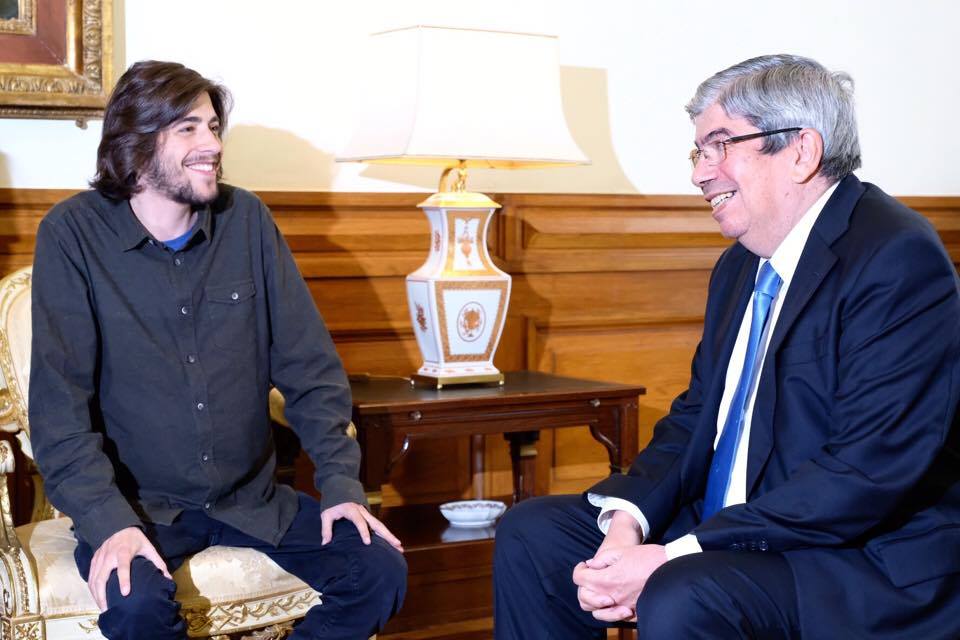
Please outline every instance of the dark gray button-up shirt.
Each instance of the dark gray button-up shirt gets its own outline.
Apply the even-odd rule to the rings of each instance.
[[[298,510],[295,492],[274,482],[275,454],[269,423],[268,390],[273,383],[287,398],[286,416],[318,469],[315,480],[326,507],[345,501],[365,502],[358,476],[360,455],[357,443],[345,435],[351,409],[349,385],[334,346],[287,246],[262,202],[247,191],[223,185],[217,202],[200,212],[194,233],[182,250],[174,252],[154,240],[134,215],[127,201],[114,202],[93,191],[78,194],[53,208],[39,227],[33,275],[33,335],[29,409],[34,453],[52,504],[74,519],[76,531],[95,549],[116,530],[149,522],[168,524],[184,509],[206,509],[210,515],[262,540],[277,544]]]

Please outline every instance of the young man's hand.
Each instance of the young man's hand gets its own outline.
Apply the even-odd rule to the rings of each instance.
[[[106,585],[112,571],[117,570],[120,592],[124,597],[131,593],[130,566],[134,557],[142,556],[154,564],[167,578],[172,579],[165,563],[141,529],[134,527],[128,527],[117,532],[105,540],[97,550],[92,558],[88,580],[88,587],[101,612],[107,610]]]
[[[321,512],[322,534],[322,544],[325,545],[331,541],[333,536],[333,522],[339,519],[346,519],[352,522],[356,527],[365,545],[371,544],[370,530],[380,536],[400,552],[404,551],[402,544],[398,538],[392,534],[385,525],[360,504],[348,502],[328,508]]]

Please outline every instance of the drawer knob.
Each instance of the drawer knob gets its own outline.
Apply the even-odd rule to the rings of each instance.
[[[595,398],[595,399],[590,400],[589,403],[591,407],[595,408],[599,407],[601,403],[600,400]]]
[[[422,413],[418,410],[416,410],[409,413],[409,418],[414,421],[419,421],[422,417]]]

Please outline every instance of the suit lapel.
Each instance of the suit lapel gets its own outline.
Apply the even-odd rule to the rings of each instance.
[[[709,381],[709,387],[705,390],[704,401],[697,441],[693,448],[695,454],[692,461],[695,469],[702,470],[705,483],[707,468],[702,464],[705,457],[708,466],[713,453],[713,446],[717,431],[717,416],[724,389],[727,368],[743,316],[752,294],[759,259],[740,245],[735,245],[735,249],[743,253],[731,271],[728,285],[719,287],[715,294],[721,305],[716,314],[717,320],[716,327],[704,334],[713,336],[712,352],[718,355],[712,359],[715,368]]]
[[[750,432],[747,465],[746,494],[749,498],[772,451],[774,434],[772,429],[777,396],[776,379],[776,354],[785,337],[801,312],[806,306],[836,261],[836,257],[827,245],[812,233],[805,247],[776,324],[768,346],[758,386]]]
[[[727,365],[734,346],[739,327],[753,291],[759,258],[747,252],[747,257],[742,262],[727,298],[734,302],[725,306],[715,334],[721,339],[715,346],[721,356],[718,361],[723,372],[714,378],[719,380],[722,387]]]
[[[837,260],[831,246],[848,227],[853,209],[865,189],[855,176],[851,175],[841,181],[815,223],[802,252],[798,265],[769,342],[760,378],[755,402],[748,449],[746,495],[750,497],[773,448],[774,437],[773,428],[777,393],[776,384],[776,355],[793,325],[806,307]]]

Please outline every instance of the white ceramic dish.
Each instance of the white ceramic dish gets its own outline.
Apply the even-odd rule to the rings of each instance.
[[[506,504],[500,501],[480,500],[465,500],[450,502],[440,505],[440,511],[453,526],[460,527],[478,528],[491,526],[506,510]]]

